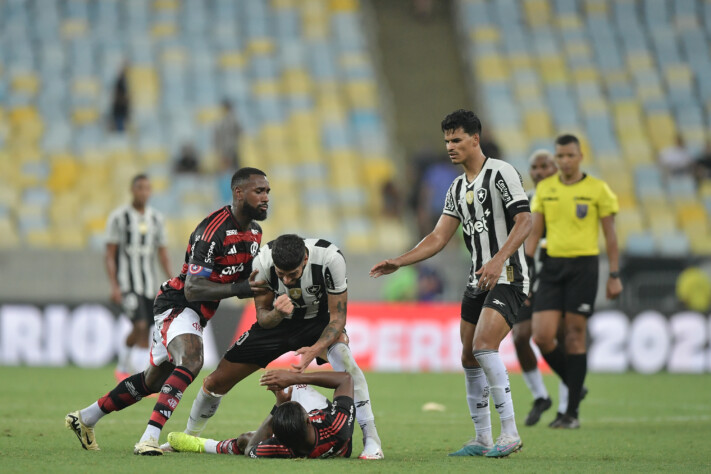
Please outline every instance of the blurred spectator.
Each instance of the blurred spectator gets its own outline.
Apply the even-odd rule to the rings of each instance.
[[[503,159],[500,149],[496,141],[492,138],[490,134],[482,132],[480,144],[482,152],[484,156],[497,159]]]
[[[215,150],[219,158],[222,169],[231,172],[239,168],[238,142],[242,129],[235,115],[232,104],[229,100],[225,99],[222,102],[223,116],[219,121],[214,131],[213,140]]]
[[[692,159],[691,155],[686,147],[682,135],[677,135],[675,144],[662,150],[659,156],[659,163],[668,175],[675,175],[687,173],[691,172]]]
[[[706,141],[705,149],[696,157],[694,164],[694,173],[698,183],[711,179],[711,139]]]
[[[186,143],[181,146],[179,154],[175,164],[175,172],[180,173],[199,173],[199,158],[197,150],[192,143]]]
[[[111,122],[110,124],[111,130],[121,133],[125,131],[130,120],[131,106],[130,94],[128,82],[128,78],[129,66],[128,62],[124,62],[114,84],[111,111]]]
[[[381,192],[383,215],[390,218],[399,218],[402,214],[402,198],[398,189],[392,180],[388,180],[382,187]]]
[[[444,284],[440,274],[432,267],[425,265],[418,265],[417,297],[418,301],[435,301],[440,300],[443,294]]]
[[[449,158],[441,158],[428,166],[425,170],[420,184],[417,214],[417,219],[419,231],[421,236],[426,235],[433,229],[442,213],[446,194],[452,182],[459,174],[459,168],[451,164]]]
[[[423,23],[428,21],[432,18],[433,14],[434,4],[434,0],[412,0],[412,6],[414,15],[417,19]]]
[[[388,302],[394,302],[415,301],[417,297],[417,281],[418,277],[416,269],[412,266],[404,266],[390,278],[385,281],[382,288],[383,299]]]

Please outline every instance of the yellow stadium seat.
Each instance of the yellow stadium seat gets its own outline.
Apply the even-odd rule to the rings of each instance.
[[[222,108],[218,106],[214,106],[212,107],[205,107],[197,110],[195,118],[198,123],[203,126],[210,126],[221,119],[223,114]]]
[[[81,107],[75,108],[72,112],[72,122],[78,126],[81,126],[93,123],[100,119],[100,112],[96,108],[92,107]]]
[[[255,55],[268,55],[274,53],[275,49],[275,45],[274,41],[270,38],[255,38],[248,43],[247,48],[250,54]]]
[[[87,33],[89,29],[87,23],[82,19],[75,18],[73,19],[69,19],[64,21],[61,26],[61,34],[62,38],[67,39],[71,39],[83,36]]]
[[[561,56],[548,56],[540,59],[538,68],[541,76],[546,84],[551,84],[567,83],[569,81],[568,72],[564,60]]]
[[[13,221],[6,217],[0,217],[0,234],[2,237],[0,240],[0,249],[16,248],[19,244],[19,238],[17,230],[15,225]]]
[[[709,180],[704,180],[699,186],[699,193],[702,197],[706,197],[711,196],[711,181]]]
[[[376,109],[378,106],[378,96],[376,83],[371,80],[361,80],[349,82],[345,85],[345,91],[351,105],[359,108]]]
[[[522,70],[532,69],[534,66],[534,61],[531,55],[525,54],[516,53],[512,54],[508,57],[508,64],[511,69]]]
[[[179,8],[179,4],[177,0],[154,0],[153,7],[155,10],[174,11]]]
[[[72,91],[73,95],[86,97],[93,98],[97,98],[101,92],[101,88],[98,80],[94,77],[82,77],[74,80],[72,84]]]
[[[47,186],[52,192],[57,193],[72,190],[76,182],[81,169],[80,165],[75,159],[69,158],[60,158],[52,161],[52,165],[50,175],[47,181]]]
[[[598,82],[600,78],[597,68],[593,66],[588,66],[576,69],[572,71],[573,78],[577,83],[592,82]]]
[[[152,38],[157,39],[166,38],[171,37],[176,35],[177,29],[176,25],[171,22],[160,22],[155,24],[151,28],[150,33]]]
[[[529,111],[524,114],[524,128],[529,138],[533,140],[545,140],[550,139],[553,135],[553,129],[549,111],[545,109]]]
[[[474,74],[484,82],[496,82],[505,80],[509,78],[509,72],[506,66],[506,63],[502,57],[498,55],[488,55],[476,58]]]
[[[607,0],[585,0],[584,6],[587,16],[608,16],[608,9]]]
[[[12,77],[11,83],[11,87],[14,92],[27,94],[32,96],[36,95],[40,85],[40,79],[33,72],[29,72],[25,73],[17,74]]]
[[[295,7],[295,1],[298,1],[296,0],[271,0],[270,2],[271,8],[275,10],[286,9],[290,9]]]
[[[243,53],[239,51],[228,51],[223,53],[219,56],[218,63],[219,67],[224,70],[235,69],[240,69],[244,66],[246,62],[245,57]]]
[[[579,16],[575,14],[565,14],[557,17],[555,21],[559,29],[564,30],[578,30],[582,28],[582,22]]]
[[[657,151],[672,145],[675,143],[676,131],[675,123],[672,117],[667,113],[657,113],[647,116],[647,123],[649,139]]]
[[[395,174],[395,167],[392,161],[386,157],[381,158],[365,159],[362,164],[365,181],[370,185],[381,185],[391,179]]]
[[[164,64],[182,66],[186,65],[188,61],[188,56],[183,48],[177,47],[172,47],[164,50],[161,54],[161,60]]]
[[[35,230],[28,231],[26,235],[24,236],[24,240],[31,246],[37,248],[47,248],[54,247],[54,237],[51,231],[47,229],[39,229]]]
[[[650,73],[656,74],[654,71],[654,62],[649,52],[645,52],[635,51],[636,52],[629,53],[627,57],[627,63],[629,70],[633,72],[643,70],[648,70],[653,71]]]
[[[524,11],[526,20],[529,26],[533,29],[546,26],[550,23],[550,18],[551,14],[550,9],[550,2],[546,0],[524,0]]]
[[[693,73],[688,64],[672,64],[674,65],[669,65],[665,68],[664,73],[665,78],[670,87],[678,87],[691,88],[693,83]]]
[[[501,34],[498,27],[491,25],[487,25],[474,29],[470,30],[470,37],[474,43],[499,43]]]
[[[346,11],[357,11],[359,8],[359,4],[358,0],[330,0],[329,5],[331,10],[335,12]]]
[[[494,130],[497,140],[507,154],[518,154],[527,153],[529,148],[529,143],[527,137],[519,127],[514,129],[498,129]]]
[[[278,80],[262,80],[260,81],[255,81],[252,87],[252,92],[257,96],[278,96],[280,92],[280,86]]]
[[[700,225],[707,228],[707,214],[705,208],[699,202],[688,202],[686,203],[681,203],[677,208],[677,216],[680,226],[684,228],[691,226]]]

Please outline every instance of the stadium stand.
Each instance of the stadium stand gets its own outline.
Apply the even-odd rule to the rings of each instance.
[[[130,177],[143,170],[151,176],[154,188],[153,205],[166,214],[173,245],[182,245],[196,223],[224,201],[225,178],[219,176],[217,160],[212,151],[211,134],[220,113],[220,100],[230,99],[245,130],[240,143],[241,164],[266,170],[273,188],[271,217],[264,224],[266,235],[294,232],[330,238],[352,251],[365,251],[393,240],[386,236],[393,225],[380,219],[380,188],[394,173],[382,102],[358,0],[152,0],[52,1],[0,0],[0,227],[2,246],[13,248],[23,241],[31,246],[70,249],[102,248],[105,220],[111,208],[126,198]],[[124,59],[130,62],[129,81],[132,100],[132,121],[126,134],[111,133],[107,127],[113,83]],[[203,157],[199,176],[173,176],[171,161],[186,140],[195,144]]]
[[[584,142],[585,170],[606,180],[620,197],[619,233],[621,246],[634,255],[711,255],[711,189],[706,182],[698,190],[691,176],[665,176],[656,162],[659,152],[672,144],[680,133],[692,154],[701,150],[711,131],[711,2],[698,0],[457,0],[456,21],[468,48],[465,53],[473,82],[487,119],[508,160],[525,175],[527,155],[536,148],[550,147],[556,135],[565,132],[577,133]]]

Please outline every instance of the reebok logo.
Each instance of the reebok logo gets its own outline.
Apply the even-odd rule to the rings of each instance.
[[[506,304],[497,299],[495,299],[491,302],[502,307],[506,306],[504,305]]]
[[[363,401],[359,401],[355,406],[359,408],[367,405],[371,402],[369,400],[365,400]]]
[[[589,312],[591,309],[591,305],[586,303],[584,303],[579,306],[578,311],[583,312]]]

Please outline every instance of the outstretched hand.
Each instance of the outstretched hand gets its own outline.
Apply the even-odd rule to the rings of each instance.
[[[282,404],[291,400],[293,386],[289,386],[288,388],[284,389],[280,389],[272,390],[275,396],[276,400],[275,406],[278,406]]]
[[[292,364],[292,367],[299,373],[303,372],[318,355],[320,351],[312,346],[304,347],[297,350],[296,354],[301,356],[299,364]]]
[[[396,271],[400,268],[400,265],[396,263],[393,259],[387,259],[377,264],[372,267],[369,273],[370,277],[374,278],[378,278],[380,276],[390,274]]]

